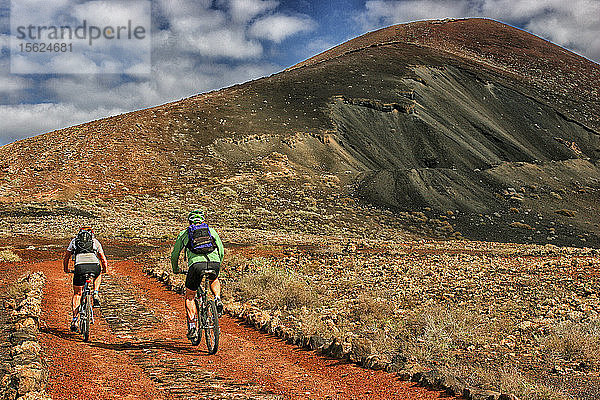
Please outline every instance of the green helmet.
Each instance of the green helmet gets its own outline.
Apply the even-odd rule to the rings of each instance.
[[[193,210],[195,211],[191,211],[188,215],[188,222],[191,223],[196,224],[201,223],[205,220],[204,213],[203,211],[197,210]]]

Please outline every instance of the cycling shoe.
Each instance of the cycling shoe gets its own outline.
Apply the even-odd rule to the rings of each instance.
[[[217,298],[215,301],[215,304],[219,317],[222,316],[223,312],[223,304],[221,300]]]

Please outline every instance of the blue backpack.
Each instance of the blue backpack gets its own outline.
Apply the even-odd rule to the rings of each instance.
[[[207,254],[212,252],[217,248],[215,239],[210,232],[209,226],[203,222],[204,223],[190,225],[187,229],[188,239],[187,247],[194,253],[199,254]]]

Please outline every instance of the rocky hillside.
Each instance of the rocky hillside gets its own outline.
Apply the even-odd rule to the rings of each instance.
[[[105,199],[144,194],[161,201],[183,198],[199,185],[222,194],[227,205],[227,189],[232,189],[241,209],[282,212],[291,207],[342,221],[356,214],[355,199],[393,210],[392,219],[402,211],[440,226],[449,225],[448,231],[479,239],[598,246],[600,229],[596,209],[600,175],[597,158],[600,154],[600,104],[598,98],[600,66],[532,35],[494,21],[473,19],[421,22],[395,26],[361,36],[273,76],[152,108],[101,120],[20,141],[0,148],[0,198],[7,216],[15,203],[36,201],[65,203],[98,198]]]

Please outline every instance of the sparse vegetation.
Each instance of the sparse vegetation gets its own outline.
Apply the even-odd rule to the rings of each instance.
[[[22,260],[21,259],[18,254],[9,249],[4,249],[6,250],[0,250],[0,262],[19,262]]]
[[[304,307],[313,307],[317,305],[317,299],[313,289],[308,282],[295,272],[270,265],[268,261],[264,259],[252,259],[253,271],[244,275],[235,286],[235,289],[243,300],[254,302],[270,309],[284,309],[289,310]]]
[[[24,298],[27,292],[31,290],[31,286],[28,280],[19,280],[7,286],[7,287],[2,295],[5,298],[10,299],[14,299],[17,303]]]
[[[373,249],[367,242],[360,242],[359,250],[348,251],[344,243],[335,241],[317,249],[302,252],[292,251],[290,256],[282,257],[276,246],[271,246],[268,257],[252,257],[252,252],[264,253],[260,247],[246,248],[241,263],[246,266],[231,276],[236,290],[234,297],[270,311],[290,327],[308,335],[315,334],[347,340],[362,339],[366,347],[403,367],[418,365],[450,372],[472,385],[517,394],[521,400],[555,400],[569,398],[569,394],[545,380],[557,367],[563,375],[554,375],[557,381],[567,381],[571,370],[594,374],[598,369],[599,324],[591,322],[600,304],[591,294],[598,283],[586,271],[600,260],[592,255],[593,250],[564,249],[553,246],[541,247],[474,243],[473,248],[486,254],[469,254],[466,247],[456,255],[444,251],[458,248],[453,244],[428,244],[418,250],[414,247],[394,244]],[[288,278],[303,284],[291,291],[305,293],[306,287],[317,301],[312,305],[291,307],[273,290],[284,287]],[[577,275],[579,280],[563,280],[565,272]]]
[[[600,371],[600,320],[597,319],[583,323],[564,322],[555,327],[550,335],[544,340],[543,345],[544,351],[554,360],[558,363],[563,363],[568,362],[570,365],[579,370],[587,370]]]
[[[403,319],[397,333],[397,338],[404,354],[408,359],[432,365],[443,365],[453,360],[455,351],[459,349],[467,349],[475,340],[475,319],[467,310],[445,306],[434,306],[416,309]]]

